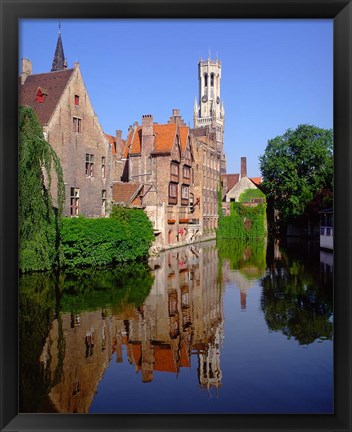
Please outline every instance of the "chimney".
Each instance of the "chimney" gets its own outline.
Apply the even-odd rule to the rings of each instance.
[[[241,178],[246,177],[247,177],[247,172],[246,157],[241,157]]]
[[[142,118],[142,147],[141,152],[145,154],[145,155],[149,155],[152,151],[154,146],[154,137],[153,132],[154,134],[153,125],[153,116],[149,114],[147,115],[143,115]]]
[[[120,130],[116,130],[115,134],[116,138],[116,156],[117,160],[120,160],[122,155],[122,131]]]
[[[22,59],[22,65],[21,82],[22,86],[25,82],[28,76],[32,74],[32,63],[30,60],[23,58]]]

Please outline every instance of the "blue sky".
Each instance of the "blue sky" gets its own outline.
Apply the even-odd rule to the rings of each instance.
[[[209,52],[212,59],[218,57],[222,64],[221,98],[225,101],[225,150],[227,157],[227,173],[236,173],[240,171],[240,158],[246,155],[248,176],[260,176],[258,156],[264,153],[268,140],[282,134],[289,128],[294,129],[300,124],[311,124],[324,128],[333,128],[333,20],[110,20],[72,20],[61,20],[61,31],[65,56],[70,67],[78,61],[94,109],[105,132],[114,135],[116,129],[121,129],[125,139],[128,127],[136,121],[141,122],[142,114],[152,114],[155,122],[166,123],[174,108],[179,108],[186,123],[193,127],[193,110],[194,100],[198,95],[198,60],[208,58]],[[33,73],[50,72],[58,34],[58,20],[20,20],[19,31],[19,58],[25,57],[33,62]]]

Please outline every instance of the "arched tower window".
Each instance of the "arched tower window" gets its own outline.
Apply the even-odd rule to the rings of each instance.
[[[215,86],[214,85],[214,73],[211,73],[211,87]]]
[[[208,75],[206,72],[204,75],[204,84],[206,88],[208,85]]]

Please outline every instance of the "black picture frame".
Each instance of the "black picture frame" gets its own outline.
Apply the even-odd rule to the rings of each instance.
[[[351,271],[351,218],[352,176],[351,163],[352,135],[352,0],[262,0],[178,1],[164,0],[82,1],[0,0],[1,10],[1,145],[0,149],[1,177],[1,285],[0,314],[1,326],[0,427],[2,431],[84,431],[144,431],[151,430],[174,431],[245,431],[348,431],[352,431],[351,410],[351,292],[352,288]],[[334,348],[334,377],[335,393],[334,414],[330,415],[112,415],[18,414],[18,341],[17,328],[18,303],[17,288],[18,282],[17,195],[17,127],[18,97],[17,91],[18,67],[18,21],[22,18],[224,18],[332,18],[334,22],[334,96],[335,182],[334,205],[335,210],[334,249],[335,325]]]

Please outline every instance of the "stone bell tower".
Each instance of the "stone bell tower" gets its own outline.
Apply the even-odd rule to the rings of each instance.
[[[210,132],[214,134],[215,133],[218,151],[222,154],[221,160],[222,172],[226,172],[226,164],[224,152],[224,116],[225,118],[224,104],[220,97],[221,79],[221,63],[218,59],[214,60],[209,59],[207,60],[200,60],[198,64],[199,95],[194,104],[194,128],[198,128],[207,126]]]

